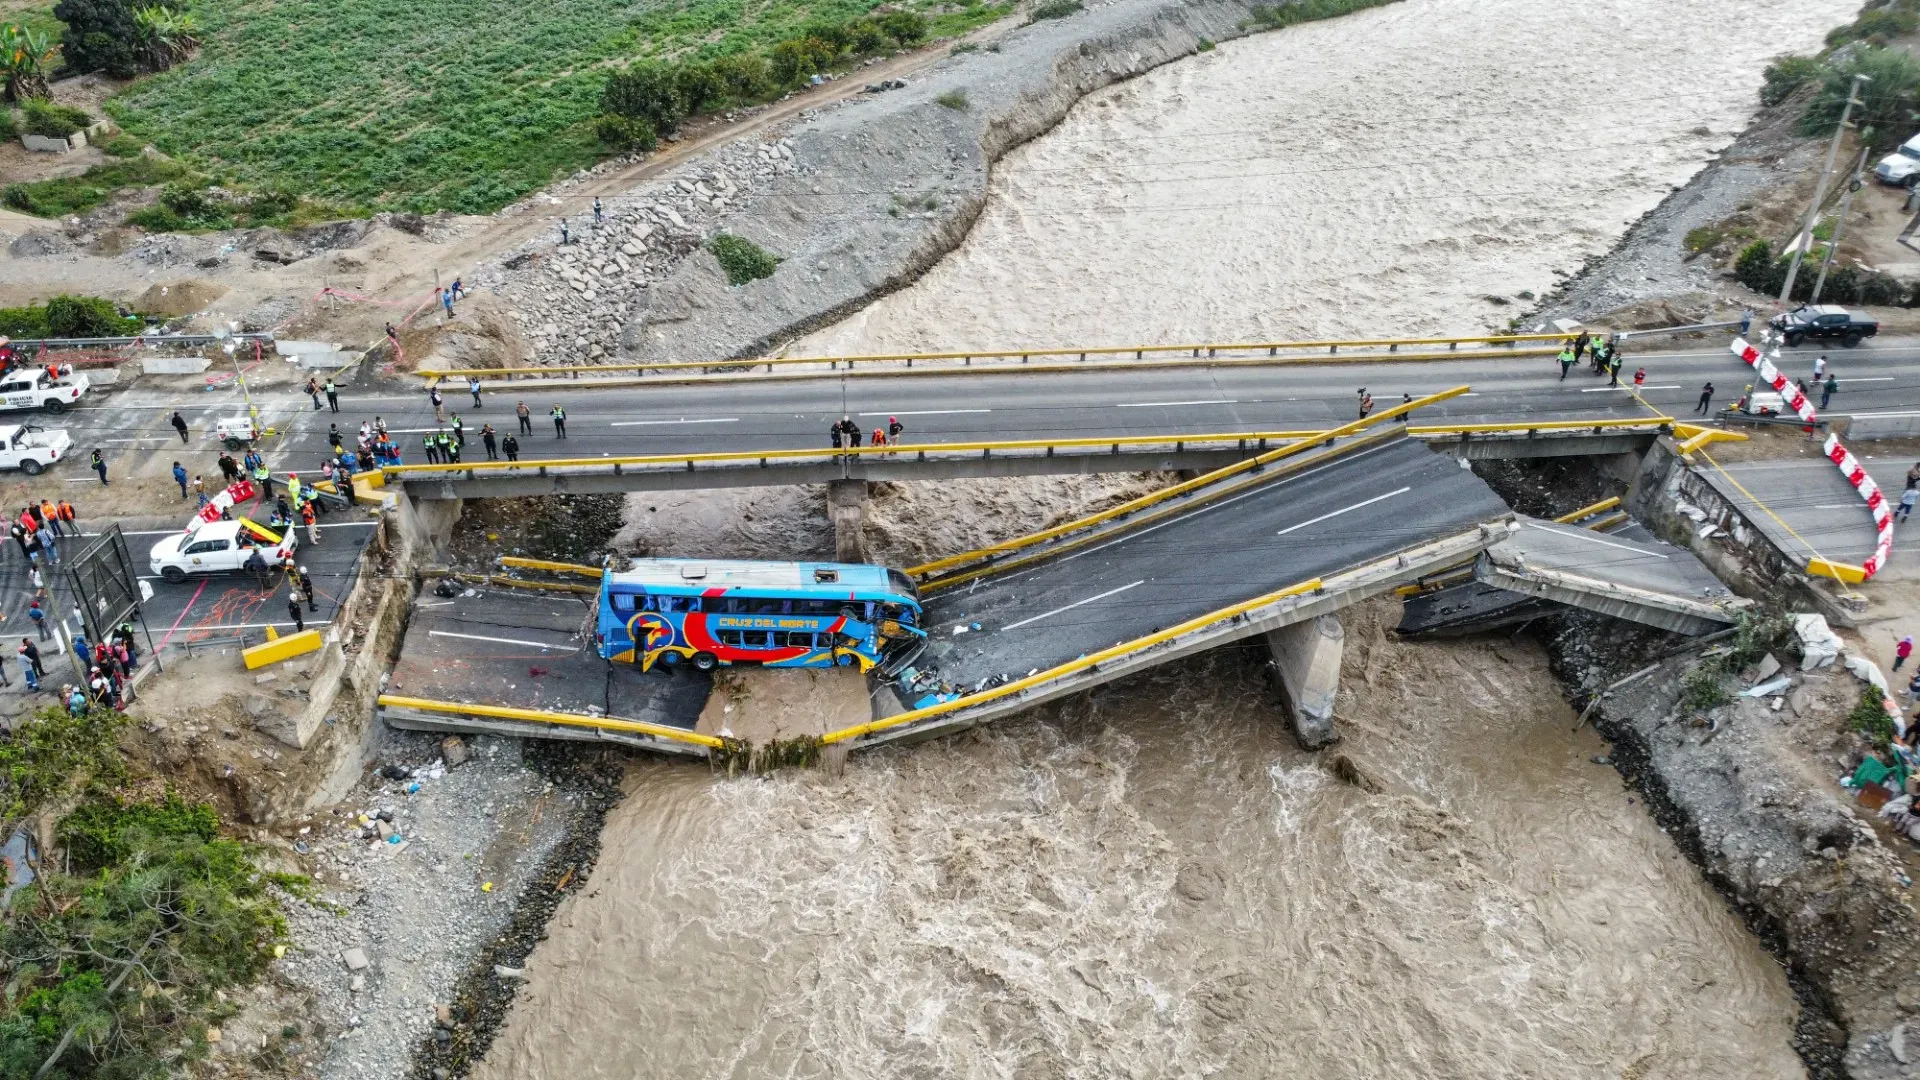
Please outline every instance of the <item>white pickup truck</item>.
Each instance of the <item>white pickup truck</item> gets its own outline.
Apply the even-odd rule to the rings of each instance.
[[[56,380],[44,367],[13,368],[0,378],[0,410],[43,409],[50,414],[60,414],[77,402],[90,386],[87,376],[64,371]]]
[[[0,469],[17,469],[29,475],[39,475],[48,466],[69,455],[73,442],[65,429],[47,430],[34,425],[0,425]]]

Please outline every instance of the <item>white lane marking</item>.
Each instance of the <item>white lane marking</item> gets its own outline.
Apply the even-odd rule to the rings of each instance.
[[[1385,500],[1410,491],[1410,486],[1404,486],[1396,490],[1341,509],[1280,530],[1276,535],[1285,535],[1297,530]]]
[[[548,649],[575,651],[577,646],[569,644],[551,644],[518,639],[501,638],[434,630],[429,632],[429,636],[446,637],[489,642],[520,645]]]
[[[1653,385],[1637,387],[1625,386],[1615,386],[1595,387],[1580,389],[1580,393],[1603,392],[1615,390],[1624,391],[1636,389],[1643,390],[1681,389],[1681,386],[1677,385]]]
[[[292,627],[297,625],[289,619],[289,621],[233,624],[197,625],[182,627],[185,633],[226,630]],[[306,628],[313,629],[330,626],[330,620],[321,620],[307,619],[304,624]]]
[[[1053,559],[1034,567],[994,578],[996,582],[1002,583],[1133,540],[1152,532],[1181,523],[1263,493],[1269,489],[1265,484],[1219,500],[1082,550]],[[1274,482],[1272,487],[1279,487],[1319,473],[1342,463],[1353,461],[1389,448],[1395,444],[1384,442]],[[984,578],[979,578],[968,588],[971,593]]]
[[[1173,407],[1207,405],[1233,404],[1238,403],[1238,399],[1211,399],[1209,400],[1175,401],[1147,402],[1143,403],[1117,403],[1112,407],[1123,408],[1150,407]]]
[[[1895,377],[1853,377],[1847,381],[1855,383],[1865,382],[1896,381]]]
[[[739,418],[724,418],[694,419],[680,418],[682,419],[618,422],[611,423],[610,427],[647,426],[692,424],[710,424],[739,422]]]
[[[1668,559],[1667,555],[1641,548],[1604,540],[1591,534],[1589,530],[1581,530],[1570,526],[1565,530],[1552,528],[1528,522],[1530,528],[1572,538],[1580,539],[1610,547],[1658,558],[1663,560]]]
[[[1030,618],[1004,626],[1003,630],[1016,629],[1084,605],[1125,592],[1144,583],[1143,579],[1052,610]]]
[[[862,412],[855,414],[864,417],[893,416],[920,416],[970,414],[985,414],[993,411],[988,408],[977,408],[973,409],[954,409],[888,412],[884,411],[872,412]]]

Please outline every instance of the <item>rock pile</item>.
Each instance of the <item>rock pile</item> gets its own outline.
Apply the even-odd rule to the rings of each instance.
[[[603,201],[604,216],[597,224],[590,209],[565,216],[570,242],[562,245],[557,230],[510,253],[477,277],[480,285],[499,295],[528,342],[527,364],[543,366],[611,361],[622,327],[637,312],[643,291],[664,277],[715,232],[722,216],[748,199],[755,184],[796,171],[793,149],[785,140],[749,145],[731,145],[688,167],[672,179]]]

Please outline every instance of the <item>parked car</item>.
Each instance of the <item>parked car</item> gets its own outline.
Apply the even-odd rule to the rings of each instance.
[[[258,550],[268,567],[274,567],[293,554],[297,545],[293,529],[287,529],[276,543],[266,540],[273,532],[243,519],[208,522],[191,532],[168,537],[154,544],[150,552],[150,570],[169,582],[180,583],[192,575],[242,570],[249,555]]]
[[[1786,346],[1799,346],[1805,340],[1837,340],[1843,347],[1855,347],[1865,338],[1877,334],[1878,324],[1835,305],[1804,305],[1775,317],[1768,324],[1783,334]]]
[[[89,390],[89,379],[83,374],[69,374],[64,368],[60,377],[56,378],[43,367],[13,368],[0,378],[0,410],[42,409],[51,414],[63,413]]]
[[[1885,185],[1910,188],[1920,182],[1920,135],[1916,135],[1903,144],[1893,153],[1880,160],[1872,171],[1877,182]]]
[[[70,451],[72,444],[71,436],[63,429],[47,430],[36,425],[0,425],[0,469],[18,469],[29,475],[39,475],[47,466],[59,460]]]

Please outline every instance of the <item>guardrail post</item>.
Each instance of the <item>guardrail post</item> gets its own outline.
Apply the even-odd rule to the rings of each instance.
[[[990,458],[991,454],[991,448],[986,448],[982,450],[983,455],[983,459]]]
[[[1176,440],[1176,453],[1180,453],[1184,451],[1184,440]]]
[[[1217,356],[1217,349],[1209,347],[1208,352],[1208,357],[1213,358]]]
[[[764,468],[768,467],[768,459],[764,457],[759,459],[759,463],[760,467]]]
[[[1268,355],[1271,357],[1277,356],[1277,347],[1273,347],[1269,347]]]
[[[1087,359],[1087,355],[1084,351],[1078,354],[1079,360],[1083,362]]]
[[[913,365],[913,357],[908,357],[906,361],[906,366],[910,369]]]
[[[570,377],[577,380],[581,375],[577,369],[570,372]]]
[[[1135,354],[1136,360],[1142,360],[1144,357],[1144,350],[1136,350]]]
[[[1200,354],[1200,349],[1197,347],[1192,350],[1192,355],[1194,358],[1198,358]]]
[[[1046,448],[1046,454],[1045,456],[1050,458],[1055,456],[1055,448],[1051,445]]]
[[[687,471],[691,472],[695,471],[695,462],[692,460],[687,460]]]
[[[1257,448],[1262,451],[1267,450],[1267,439],[1263,437],[1258,440]]]
[[[475,479],[474,472],[476,471],[470,468],[464,471],[467,479],[471,480]]]
[[[623,474],[622,465],[618,461],[613,464],[613,473],[617,476]]]
[[[1449,346],[1449,351],[1453,351],[1457,350],[1458,342],[1450,342],[1448,348]]]
[[[1117,442],[1112,444],[1111,451],[1112,454],[1117,456],[1120,451],[1120,447]]]
[[[1389,353],[1397,352],[1397,342],[1395,343],[1389,343]]]
[[[1329,353],[1332,354],[1337,353],[1338,349],[1338,345],[1334,345],[1329,347]]]
[[[968,357],[963,357],[963,366],[970,366],[971,360],[971,356],[966,356]]]
[[[925,450],[917,451],[917,460],[924,463],[927,459]]]
[[[1023,353],[1019,355],[1021,355],[1021,362],[1026,365],[1029,361],[1029,354]]]
[[[548,475],[546,466],[542,465],[538,467],[538,475],[544,477]]]

